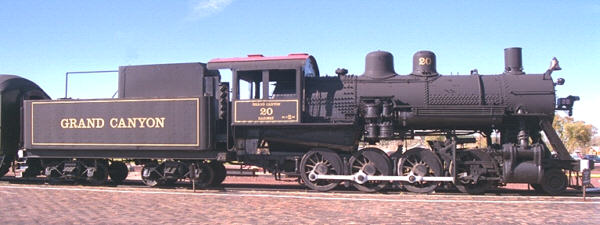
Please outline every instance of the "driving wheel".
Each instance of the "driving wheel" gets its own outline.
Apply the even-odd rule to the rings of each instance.
[[[349,161],[350,169],[350,174],[355,175],[353,174],[362,173],[369,176],[380,176],[382,175],[387,176],[392,174],[393,168],[391,160],[386,153],[379,149],[375,148],[366,148],[356,153],[351,157]],[[365,192],[376,192],[386,187],[390,183],[386,181],[368,181],[361,184],[353,181],[352,185],[359,190]]]
[[[328,149],[316,149],[308,152],[304,155],[300,163],[300,175],[302,180],[306,186],[314,190],[321,191],[328,191],[336,187],[341,182],[336,180],[312,179],[310,177],[316,174],[321,175],[340,175],[344,174],[344,168],[342,160],[338,154]]]
[[[439,158],[430,150],[422,148],[414,148],[405,152],[400,159],[397,169],[398,175],[403,176],[419,176],[423,177],[430,176],[441,176],[442,172],[442,167]],[[440,182],[434,181],[417,181],[413,182],[403,181],[402,184],[408,191],[419,193],[426,193],[434,191],[438,186]]]

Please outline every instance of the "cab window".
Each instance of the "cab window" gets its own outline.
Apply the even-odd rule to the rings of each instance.
[[[263,85],[262,84],[263,80],[262,79],[262,71],[238,71],[239,85],[239,91],[240,95],[239,98],[240,100],[255,99],[261,99],[263,91],[262,90]]]
[[[286,70],[268,70],[268,75],[266,81],[265,79],[263,71],[238,71],[239,87],[239,100],[258,99],[285,99],[296,98],[296,70],[292,69],[288,69]],[[263,95],[268,92],[268,97]],[[268,85],[264,85],[264,82],[268,82]],[[265,92],[264,88],[268,90]]]
[[[272,90],[269,97],[272,99],[296,98],[296,70],[270,70],[270,82],[269,88],[272,88]]]

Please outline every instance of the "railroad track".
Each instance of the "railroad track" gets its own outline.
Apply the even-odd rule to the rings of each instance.
[[[143,184],[142,180],[132,179],[125,180],[122,184],[116,185],[110,183],[100,186],[93,186],[70,181],[66,181],[58,183],[48,184],[48,180],[44,177],[30,178],[24,179],[11,176],[6,176],[0,179],[0,185],[46,185],[56,187],[63,187],[68,188],[72,187],[118,189],[137,189],[141,191],[154,190],[168,191],[166,190],[183,191],[193,190],[189,182],[181,181],[169,186],[153,187],[149,187]],[[226,181],[219,187],[204,189],[199,189],[196,191],[209,192],[223,192],[227,193],[246,192],[251,192],[272,193],[270,192],[285,193],[301,192],[312,193],[323,193],[309,189],[298,183],[292,180],[273,182],[262,182],[253,181],[250,176],[245,178],[239,178],[234,181]],[[398,187],[392,187],[378,193],[372,195],[385,194],[396,195],[400,194],[405,195],[437,195],[468,196],[468,194],[462,193],[456,190],[440,187],[434,193],[424,194],[414,193],[403,190]],[[513,189],[500,187],[486,192],[484,196],[540,196],[533,189],[529,190],[525,189]],[[350,187],[348,188],[341,186],[328,192],[334,194],[366,194]],[[581,191],[573,189],[568,189],[562,196],[568,196],[572,197],[581,196]],[[588,193],[587,196],[592,197],[600,197],[600,193],[597,192],[593,193]]]

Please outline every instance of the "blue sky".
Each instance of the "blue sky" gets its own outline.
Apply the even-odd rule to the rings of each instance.
[[[596,71],[600,56],[600,1],[339,1],[279,1],[222,0],[163,1],[4,1],[0,2],[0,73],[21,75],[37,83],[55,99],[64,96],[64,75],[67,71],[112,70],[124,65],[188,62],[205,62],[213,58],[243,56],[256,53],[267,55],[285,55],[289,53],[306,52],[315,56],[322,74],[333,74],[337,67],[348,68],[351,74],[362,74],[364,70],[364,56],[372,50],[385,50],[394,54],[396,72],[403,74],[411,72],[411,55],[418,50],[433,50],[437,56],[438,71],[443,74],[466,74],[475,67],[483,74],[495,74],[503,72],[503,48],[517,46],[523,48],[524,70],[529,73],[544,73],[553,57],[557,57],[563,70],[553,75],[567,79],[565,85],[558,87],[558,96],[579,95],[582,100],[576,104],[574,115],[577,120],[583,120],[600,128],[598,113],[600,74]],[[75,98],[110,97],[117,89],[116,74],[92,75],[76,75],[71,79],[70,96]]]

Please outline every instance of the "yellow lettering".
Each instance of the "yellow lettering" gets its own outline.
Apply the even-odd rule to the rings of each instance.
[[[118,119],[116,118],[111,118],[109,122],[110,122],[110,126],[113,128],[117,128],[118,123]]]
[[[154,128],[156,124],[156,120],[155,122],[154,118],[147,118],[146,122],[146,126],[150,128]]]
[[[156,117],[155,119],[157,122],[156,128],[164,128],[164,125],[165,117]]]
[[[109,118],[109,124],[111,128],[164,128],[166,117],[148,117],[144,118],[140,117],[133,117],[131,118]],[[60,120],[60,127],[64,129],[73,128],[77,128],[81,129],[86,128],[104,128],[105,124],[105,120],[102,118],[64,118]]]
[[[77,119],[73,118],[70,118],[69,121],[69,128],[76,128],[75,125],[77,123]]]
[[[60,122],[61,128],[68,128],[69,124],[68,119],[64,118],[63,120],[62,118]]]
[[[127,118],[128,123],[127,127],[130,128],[136,128],[137,126],[136,127],[136,122],[135,118]]]
[[[60,120],[60,125],[62,129],[73,128],[81,129],[90,128],[103,128],[105,124],[104,119],[100,118],[78,118],[80,119],[72,118],[64,118]]]
[[[269,116],[273,114],[273,108],[269,108],[271,107],[267,108],[260,108],[260,110],[259,115],[263,116],[267,115]]]
[[[138,124],[140,124],[140,128],[145,128],[144,124],[147,119],[148,118],[137,118],[140,123]]]
[[[86,128],[96,128],[96,120],[93,118],[86,118]]]
[[[85,126],[85,122],[83,118],[81,118],[78,123],[76,128],[86,128]]]
[[[122,118],[119,119],[118,128],[127,128],[126,123],[125,125],[125,120]]]
[[[104,126],[104,119],[100,118],[95,118],[97,121],[96,128],[103,128]]]
[[[432,63],[432,59],[428,57],[421,57],[417,60],[419,60],[419,65],[430,65]]]

